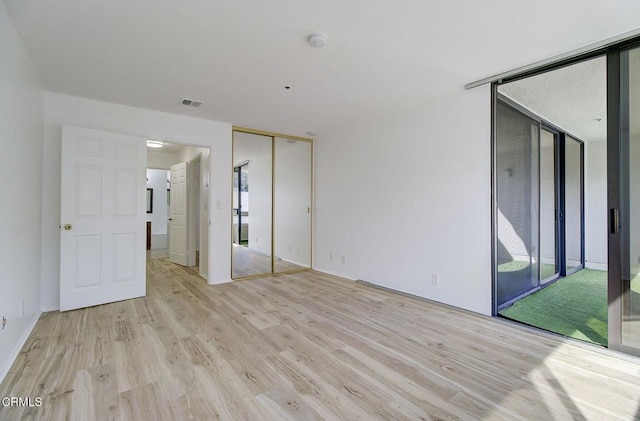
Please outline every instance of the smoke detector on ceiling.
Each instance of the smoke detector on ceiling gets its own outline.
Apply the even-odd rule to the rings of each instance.
[[[323,34],[315,33],[311,33],[313,34],[308,35],[307,40],[310,45],[316,48],[320,48],[325,46],[327,43],[327,36]]]
[[[201,101],[189,99],[183,98],[181,104],[182,102],[182,105],[194,107],[198,107],[202,105],[203,101]]]

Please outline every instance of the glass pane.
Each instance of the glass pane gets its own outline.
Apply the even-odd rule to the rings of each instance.
[[[499,306],[539,286],[538,231],[538,199],[539,195],[538,162],[538,139],[539,127],[529,118],[503,103],[498,101],[497,112],[496,182],[497,186],[497,262],[498,266],[497,281],[497,298]]]
[[[582,143],[566,135],[565,150],[565,224],[566,248],[566,269],[567,273],[582,266],[582,175]]]
[[[272,273],[272,238],[272,137],[245,133],[234,132],[233,139],[234,181],[232,247],[232,278]]]
[[[556,134],[542,129],[540,141],[540,243],[540,278],[543,280],[552,277],[558,273],[557,262],[557,237],[556,220],[557,198],[556,147]]]
[[[628,259],[628,268],[623,269],[623,290],[622,345],[640,350],[640,47],[621,53],[621,100],[622,133],[623,150],[628,147],[627,158],[629,210],[628,211],[629,233],[627,248],[629,254]]]
[[[275,193],[274,262],[275,272],[288,272],[310,267],[311,261],[311,143],[280,138],[275,138]]]

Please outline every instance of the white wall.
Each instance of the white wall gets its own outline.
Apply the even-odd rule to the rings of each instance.
[[[606,141],[585,142],[585,251],[586,267],[601,270],[607,270],[608,258],[607,193],[607,146]]]
[[[468,91],[460,89],[440,99],[405,113],[351,128],[338,134],[319,138],[315,144],[315,268],[354,279],[359,279],[485,314],[491,314],[491,279],[490,90],[488,85]],[[432,272],[439,276],[439,285],[432,285]]]
[[[44,191],[43,196],[44,205],[42,235],[42,310],[53,310],[59,308],[59,271],[60,177],[61,124],[67,124],[128,134],[171,142],[209,147],[211,156],[209,167],[210,172],[211,206],[207,205],[210,222],[209,272],[208,282],[212,284],[230,281],[230,256],[231,170],[231,125],[227,124],[114,104],[48,92],[44,93],[44,156],[51,157],[43,162]]]
[[[147,169],[147,188],[153,189],[153,200],[152,213],[146,213],[147,221],[151,222],[152,241],[151,246],[152,249],[162,249],[167,248],[168,218],[167,191],[167,180],[169,176],[167,170],[153,169]]]
[[[0,380],[1,382],[40,314],[40,283],[42,172],[42,144],[43,104],[42,89],[33,64],[8,15],[4,3],[0,2],[0,50],[1,54],[0,77],[0,139],[2,150],[0,174],[4,183],[0,213],[0,266],[2,270],[0,277],[0,321],[3,315],[7,320],[6,328],[0,331]]]
[[[147,168],[158,169],[162,169],[169,170],[171,165],[172,165],[180,161],[177,154],[171,153],[150,149],[148,147],[147,152]]]

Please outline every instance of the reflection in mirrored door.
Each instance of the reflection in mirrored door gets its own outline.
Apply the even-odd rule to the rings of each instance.
[[[272,273],[272,137],[249,133],[233,132],[233,143],[234,185],[233,191],[232,256],[232,277],[237,278]]]
[[[624,266],[621,272],[621,279],[610,280],[610,282],[621,282],[622,309],[621,338],[622,350],[633,354],[640,355],[640,47],[620,52],[620,72],[621,138],[621,146],[620,155],[623,160],[622,166],[623,170],[622,180],[624,204],[621,228],[624,240],[622,261]]]
[[[313,144],[311,139],[253,131],[234,127],[233,136],[233,169],[232,278],[235,279],[279,273],[290,273],[308,269],[312,266],[311,234],[312,186],[312,158]]]
[[[234,167],[234,192],[233,196],[234,222],[234,232],[233,243],[248,247],[248,224],[249,204],[248,200],[249,196],[249,184],[248,180],[249,172],[249,166],[247,162]]]
[[[274,271],[278,273],[298,270],[311,267],[311,180],[312,142],[275,137],[275,141],[274,202],[275,221],[274,230]]]
[[[540,278],[543,283],[553,280],[559,274],[558,261],[558,226],[557,222],[558,198],[558,175],[557,156],[558,134],[542,128],[540,140],[540,258],[541,262],[540,267]]]
[[[497,206],[496,213],[497,243],[496,247],[497,267],[496,301],[498,309],[507,305],[522,295],[539,286],[539,249],[538,245],[539,197],[539,162],[539,124],[522,113],[502,102],[498,102],[496,110],[496,168]]]

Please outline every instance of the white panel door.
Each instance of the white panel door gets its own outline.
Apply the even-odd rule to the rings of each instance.
[[[170,262],[179,264],[184,266],[188,266],[188,228],[187,197],[187,172],[188,162],[171,165],[171,174],[170,178],[171,184],[170,194],[169,243],[169,252]]]
[[[146,292],[146,213],[145,204],[146,182],[146,148],[144,139],[136,137],[71,126],[62,126],[61,185],[61,248],[60,277],[60,310],[64,311],[144,296]]]

